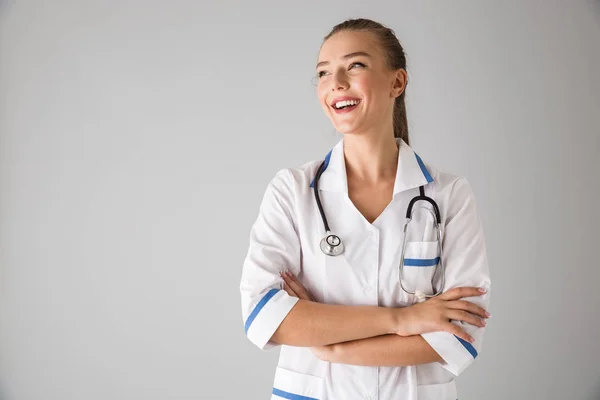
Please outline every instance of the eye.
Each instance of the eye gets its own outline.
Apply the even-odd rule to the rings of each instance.
[[[326,74],[326,71],[320,71],[317,73],[317,77],[320,78],[325,74]]]
[[[360,66],[361,67],[365,67],[365,64],[364,64],[360,62],[355,62],[351,64],[350,67],[351,68],[352,68],[356,65]]]

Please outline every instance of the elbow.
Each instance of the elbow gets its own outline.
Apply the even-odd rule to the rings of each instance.
[[[288,314],[294,307],[298,300],[298,298],[288,296],[284,291],[276,289],[271,289],[260,298],[255,300],[254,304],[248,308],[245,323],[245,333],[249,340],[262,350],[266,350],[281,344],[287,344],[288,335],[285,321]]]
[[[475,360],[478,356],[481,343],[477,343],[477,348],[471,344],[447,332],[429,332],[421,335],[438,354],[440,359],[439,365],[457,377],[468,368]],[[481,335],[476,335],[476,340],[481,340]]]

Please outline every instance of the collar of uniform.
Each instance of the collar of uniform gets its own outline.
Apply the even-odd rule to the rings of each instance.
[[[424,185],[434,180],[421,159],[406,142],[399,138],[395,138],[396,142],[399,146],[398,164],[396,174],[393,192],[394,195],[403,191]],[[325,163],[325,170],[322,174],[318,185],[320,190],[336,192],[348,193],[347,178],[343,148],[343,137],[330,151],[324,159]],[[314,178],[309,186],[314,187]]]

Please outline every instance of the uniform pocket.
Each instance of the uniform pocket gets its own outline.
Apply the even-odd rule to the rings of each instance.
[[[404,255],[403,284],[406,289],[414,292],[420,291],[426,294],[434,294],[434,288],[432,281],[434,277],[434,273],[439,262],[439,250],[437,241],[430,241],[426,242],[407,242]]]
[[[302,373],[296,372],[279,367],[277,366],[275,376],[271,400],[291,399],[296,400],[318,400],[322,399],[323,391],[323,379],[319,377]]]
[[[439,384],[419,385],[417,387],[418,399],[453,400],[457,400],[457,393],[456,386],[454,381],[446,383]]]

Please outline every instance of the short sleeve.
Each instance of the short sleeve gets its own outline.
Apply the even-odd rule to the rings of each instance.
[[[491,290],[491,285],[482,224],[479,216],[473,191],[466,178],[459,178],[453,186],[448,209],[448,214],[443,231],[443,252],[442,257],[445,267],[445,283],[444,292],[457,287],[469,286],[486,288],[487,292],[483,295],[463,299],[488,309]],[[461,321],[453,321],[476,340],[473,344],[465,341],[448,332],[429,332],[421,335],[440,356],[443,360],[441,366],[456,376],[463,372],[474,360],[481,350],[485,328],[477,327]]]
[[[293,180],[289,170],[284,169],[279,171],[267,186],[259,210],[258,216],[251,229],[247,254],[243,263],[240,287],[242,311],[245,332],[249,340],[262,350],[268,350],[279,345],[269,340],[299,299],[289,295],[283,288],[283,281],[279,272],[287,269],[297,274],[300,269],[300,259],[301,255],[300,244],[294,220],[294,193]]]

